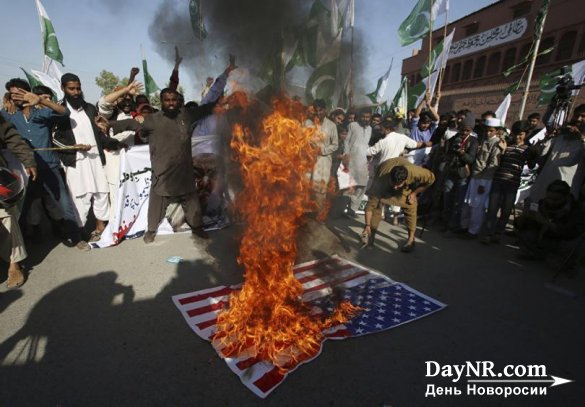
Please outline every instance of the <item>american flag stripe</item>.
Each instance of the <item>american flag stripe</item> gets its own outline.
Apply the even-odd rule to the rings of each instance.
[[[223,296],[224,290],[217,290],[216,294],[222,296],[215,298],[210,293],[205,300],[199,302],[200,306],[193,309],[183,309],[191,319],[190,323],[194,323],[199,331],[208,330],[205,334],[202,331],[200,335],[207,339],[215,333],[215,329],[207,330],[213,327],[217,321],[217,317],[227,302],[221,300],[227,300],[228,296]],[[322,292],[323,295],[327,295],[328,291],[324,291],[334,286],[339,285],[360,277],[364,277],[370,273],[363,271],[355,273],[355,267],[352,266],[350,269],[343,268],[332,275],[332,282],[323,282],[326,280],[314,280],[303,285],[305,289],[304,299],[305,295],[318,291]],[[348,269],[353,274],[347,275]],[[318,298],[318,295],[310,299]]]
[[[275,386],[284,380],[285,376],[278,367],[274,367],[274,368],[264,375],[257,380],[253,382],[253,385],[257,387],[261,392],[266,393],[275,388]]]
[[[395,310],[388,301],[386,291],[394,293],[395,304],[404,304],[403,313],[411,316],[404,316],[405,320],[400,320],[400,324],[422,317],[428,314],[417,314],[409,309],[408,297],[404,297],[404,302],[400,302],[398,291],[404,287],[411,291],[409,296],[419,295],[424,301],[424,307],[434,306],[434,309],[428,308],[431,313],[445,306],[435,300],[398,283],[383,275],[336,256],[303,264],[294,267],[294,275],[301,283],[304,289],[302,300],[310,304],[316,316],[332,310],[339,299],[348,299],[352,301],[367,301],[363,317],[358,316],[345,324],[341,324],[323,331],[324,338],[333,340],[364,335],[393,327],[380,323],[385,309]],[[254,357],[251,347],[235,358],[224,358],[228,366],[239,377],[243,384],[260,397],[265,398],[281,383],[287,375],[299,366],[312,360],[320,354],[321,348],[313,355],[297,355],[298,360],[285,360],[278,363],[290,364],[285,371],[268,362]],[[174,296],[173,300],[192,329],[201,337],[210,341],[216,330],[217,317],[229,300],[229,294],[241,289],[241,285],[217,287],[186,294]],[[217,352],[221,355],[221,342],[213,340]],[[334,290],[339,290],[343,298],[336,293],[336,301],[330,297]],[[381,292],[381,298],[370,298],[370,293]],[[348,291],[352,289],[359,291]]]
[[[230,287],[223,286],[219,289],[204,290],[208,292],[192,295],[180,299],[179,302],[182,305],[184,305],[192,303],[219,296],[229,295],[234,290]]]

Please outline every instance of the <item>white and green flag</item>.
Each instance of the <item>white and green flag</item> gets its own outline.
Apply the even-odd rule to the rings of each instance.
[[[404,118],[408,109],[408,79],[405,75],[401,82],[401,84],[392,101],[390,108],[395,114],[401,114]]]
[[[441,51],[437,53],[437,55],[432,62],[432,73],[423,78],[421,82],[411,88],[408,97],[409,102],[408,104],[408,108],[416,108],[422,101],[427,90],[427,88],[432,96],[434,94],[436,86],[441,70],[445,68],[449,57],[449,52],[455,30],[453,30],[440,44]],[[429,61],[424,65],[428,65]]]
[[[511,102],[512,95],[509,92],[507,95],[499,106],[494,113],[495,113],[495,117],[500,120],[502,126],[505,127],[505,124],[507,116],[507,115]]]
[[[556,89],[560,78],[560,70],[555,70],[555,71],[547,73],[541,76],[539,80],[540,93],[538,101],[538,105],[546,105],[551,102],[552,99],[556,93]],[[565,69],[565,74],[569,73],[572,77],[576,85],[582,84],[585,79],[585,60],[584,60],[568,66],[568,69]],[[572,91],[572,95],[575,96],[579,93],[579,89]]]
[[[448,0],[419,0],[409,15],[401,24],[398,31],[401,45],[405,46],[413,43],[425,36],[429,31],[432,25],[432,23],[438,16],[447,12],[449,7],[449,3]]]
[[[424,99],[427,88],[432,96],[434,92],[437,80],[439,75],[439,71],[435,71],[428,77],[423,78],[422,81],[413,86],[409,89],[408,96],[408,109],[413,109],[417,107]]]
[[[423,65],[421,72],[421,76],[425,77],[429,76],[432,72],[443,69],[446,65],[449,56],[449,52],[454,35],[455,29],[453,29],[450,34],[439,43],[432,51],[430,57]],[[442,51],[446,50],[446,52]]]
[[[378,79],[376,89],[372,92],[365,95],[371,100],[373,104],[377,104],[382,102],[389,80],[390,73],[393,62],[393,58],[388,69],[384,75]]]
[[[338,59],[334,59],[321,65],[315,69],[307,81],[305,90],[307,101],[311,102],[316,99],[324,99],[328,106],[332,106],[333,102],[332,98],[336,88],[337,66]]]
[[[144,79],[144,89],[146,96],[150,96],[154,93],[160,90],[160,89],[155,82],[151,75],[150,74],[149,75],[146,58],[142,60]]]
[[[63,65],[63,55],[60,49],[58,40],[52,23],[46,11],[40,1],[41,0],[36,0],[36,5],[38,10],[41,29],[43,40],[44,54],[51,59],[59,62]]]

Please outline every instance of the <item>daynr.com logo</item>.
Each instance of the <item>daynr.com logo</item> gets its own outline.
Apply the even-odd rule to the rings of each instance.
[[[452,396],[466,395],[471,396],[500,396],[504,397],[517,396],[545,396],[550,388],[563,384],[572,382],[572,380],[547,374],[547,369],[545,365],[506,365],[500,368],[496,367],[495,363],[491,361],[468,361],[463,364],[444,364],[434,361],[425,361],[425,377],[429,379],[448,379],[454,384],[450,385],[440,385],[436,383],[427,383],[425,397]]]

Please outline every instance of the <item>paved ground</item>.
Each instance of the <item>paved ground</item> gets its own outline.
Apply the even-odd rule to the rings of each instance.
[[[485,247],[477,242],[443,238],[439,232],[426,231],[413,254],[401,254],[396,247],[406,234],[403,229],[384,224],[377,250],[358,251],[356,239],[361,223],[344,218],[325,227],[313,224],[303,228],[300,261],[336,253],[382,272],[448,304],[448,308],[429,317],[389,331],[360,338],[325,343],[322,356],[297,370],[266,400],[260,400],[244,387],[207,343],[191,332],[170,299],[175,294],[241,281],[241,272],[236,263],[238,227],[213,233],[209,244],[193,243],[187,235],[163,236],[146,248],[141,239],[125,242],[117,247],[82,253],[55,243],[31,247],[33,268],[28,283],[19,291],[0,290],[0,407],[41,406],[301,406],[582,406],[585,395],[585,327],[585,280],[582,271],[575,279],[561,278],[555,287],[547,285],[553,274],[546,265],[518,261],[510,238],[500,245]],[[548,374],[576,380],[571,383],[547,389],[547,396],[482,397],[448,396],[425,398],[427,384],[456,385],[465,391],[465,383],[425,377],[425,360],[457,365],[469,361],[493,361],[499,369],[508,364],[544,364]],[[166,262],[169,256],[181,256],[186,260],[178,265]]]

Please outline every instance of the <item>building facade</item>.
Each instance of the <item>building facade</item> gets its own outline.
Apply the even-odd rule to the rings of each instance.
[[[521,67],[507,77],[502,74],[509,68],[521,62],[529,52],[533,42],[537,16],[544,0],[501,0],[447,25],[446,33],[455,32],[441,87],[440,112],[468,109],[478,114],[488,110],[496,110],[506,95],[509,87],[522,78],[523,84],[512,96],[512,103],[508,112],[507,121],[508,126],[519,118],[520,103],[526,82],[527,74]],[[540,52],[552,47],[552,51],[537,58],[523,119],[532,112],[544,113],[547,106],[538,104],[539,94],[539,78],[545,74],[585,59],[585,0],[551,0],[541,39]],[[412,57],[403,60],[402,75],[408,77],[411,86],[421,81],[420,69],[429,56],[429,35],[422,39],[422,50],[414,52]],[[433,48],[443,39],[446,30],[442,27],[433,31],[432,38]],[[585,89],[576,98],[574,105],[585,103]],[[434,24],[440,22],[441,15]]]

